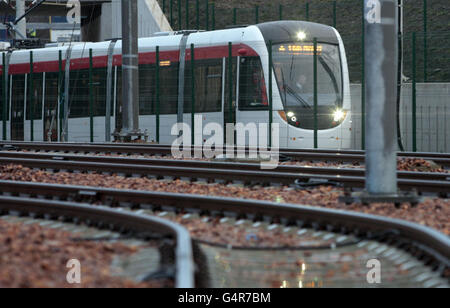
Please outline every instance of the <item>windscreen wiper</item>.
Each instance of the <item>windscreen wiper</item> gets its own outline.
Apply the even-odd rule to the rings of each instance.
[[[307,102],[299,95],[289,87],[290,86],[285,85],[286,90],[294,97],[304,106],[302,107],[306,107],[310,109],[311,109],[310,103],[309,105],[308,102]]]

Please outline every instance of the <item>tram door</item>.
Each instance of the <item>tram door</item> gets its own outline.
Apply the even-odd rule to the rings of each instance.
[[[237,121],[245,125],[251,125],[257,128],[257,135],[248,133],[247,132],[240,138],[245,138],[245,144],[250,147],[258,147],[260,140],[268,140],[269,109],[266,82],[264,77],[264,73],[260,57],[239,57],[238,78],[238,112]],[[265,123],[267,124],[267,129],[260,129],[259,125]]]
[[[230,75],[229,58],[224,58],[224,62],[223,71],[224,77],[222,80],[224,81],[223,94],[224,99],[223,103],[224,127],[224,139],[225,145],[236,145],[236,138],[234,128],[229,126],[227,132],[227,124],[236,124],[236,97],[237,71],[236,66],[237,58],[233,56],[232,61],[231,78],[232,88],[231,99],[230,96]]]
[[[52,142],[53,141],[58,141],[58,99],[59,101],[58,92],[58,73],[45,73],[45,90],[44,113],[44,133],[43,140]]]
[[[26,75],[12,75],[12,90],[11,113],[11,140],[22,141],[24,140],[24,109],[25,87],[25,79]]]

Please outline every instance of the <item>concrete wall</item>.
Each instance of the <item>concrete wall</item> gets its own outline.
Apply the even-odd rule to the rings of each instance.
[[[147,37],[152,36],[155,32],[166,31],[172,31],[170,25],[156,0],[136,0],[138,3],[138,37]],[[110,3],[105,3],[102,5],[101,26],[100,41],[101,41],[113,38],[121,38],[121,1],[114,1]]]
[[[450,83],[421,83],[417,85],[416,119],[417,131],[417,150],[427,152],[450,152]],[[405,150],[411,151],[413,138],[412,127],[412,84],[403,84],[402,101],[400,109],[400,119],[402,135],[402,139]],[[352,147],[355,149],[361,149],[361,84],[351,85],[353,123],[352,124]]]

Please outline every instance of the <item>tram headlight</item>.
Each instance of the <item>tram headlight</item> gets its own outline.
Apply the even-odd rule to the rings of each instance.
[[[345,117],[346,115],[345,111],[344,111],[341,109],[337,109],[333,114],[333,118],[334,122],[338,122],[342,121]]]
[[[305,40],[307,35],[306,34],[304,31],[299,31],[297,34],[297,38],[302,41]]]
[[[294,112],[289,112],[286,114],[288,118],[290,118],[294,116],[295,115]]]

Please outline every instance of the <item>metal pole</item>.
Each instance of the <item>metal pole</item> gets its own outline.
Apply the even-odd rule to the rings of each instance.
[[[282,20],[283,18],[283,5],[281,4],[279,4],[279,20]]]
[[[25,14],[25,0],[16,0],[16,19],[20,18],[21,16]],[[22,18],[17,24],[16,27],[16,31],[18,31],[23,37],[27,37],[26,28],[26,18]],[[20,36],[16,34],[15,37],[16,39],[20,39],[21,38]]]
[[[156,83],[155,89],[156,103],[156,139],[157,143],[161,142],[160,141],[160,82],[159,78],[160,70],[160,47],[156,45],[156,68],[155,72],[156,76],[155,75]]]
[[[272,74],[273,61],[272,48],[272,42],[270,39],[268,49],[269,57],[268,78],[269,91],[268,95],[269,95],[269,142],[269,149],[272,145],[272,132],[273,114],[272,109],[273,111],[273,100],[272,93],[273,95]]]
[[[309,21],[309,2],[306,2],[305,7],[305,13],[306,21]]]
[[[196,29],[199,30],[200,28],[200,16],[199,18],[200,13],[199,4],[199,0],[196,0]]]
[[[362,40],[361,45],[362,66],[361,73],[361,149],[365,151],[365,129],[366,125],[365,122],[366,117],[365,110],[365,19],[365,0],[362,0],[362,32],[361,36]]]
[[[178,0],[178,24],[179,30],[182,30],[182,14],[181,9],[182,5],[181,4],[181,0]]]
[[[92,49],[89,49],[89,108],[90,128],[90,142],[93,143],[94,141],[94,131],[93,133],[94,125],[94,114],[93,108],[94,110],[94,106],[93,79],[93,60]]]
[[[210,5],[212,5],[212,30],[215,30],[216,26],[215,15],[215,4],[214,2]]]
[[[237,8],[233,8],[233,25],[236,25],[237,23]]]
[[[423,40],[424,58],[424,82],[427,82],[428,80],[427,68],[428,64],[428,60],[427,43],[427,22],[428,24],[427,17],[427,0],[423,0],[423,28],[424,36]]]
[[[210,0],[205,0],[205,19],[206,27],[205,27],[208,32],[209,29],[209,5],[208,1]]]
[[[62,64],[63,66],[62,57],[62,50],[59,50],[58,55],[58,64],[59,62],[58,71],[58,96],[59,116],[58,114],[59,120],[59,131],[60,141],[62,137],[63,127],[63,103],[62,105],[63,99],[63,93],[62,89],[63,79],[63,75]]]
[[[114,49],[116,42],[112,41],[110,44],[108,51],[107,75],[106,78],[107,83],[106,88],[107,93],[106,94],[106,103],[105,110],[106,115],[105,120],[105,141],[110,143],[111,139],[111,110],[113,83],[113,57]]]
[[[64,106],[63,108],[64,112],[63,116],[64,118],[63,122],[64,122],[62,138],[64,142],[68,142],[68,132],[69,124],[68,126],[69,119],[69,115],[70,111],[69,106],[69,97],[70,75],[70,66],[71,50],[71,46],[69,46],[66,51],[66,58],[64,80]]]
[[[255,24],[258,24],[259,22],[259,6],[256,5],[255,8]]]
[[[186,25],[186,30],[190,29],[189,28],[189,0],[185,0],[185,11],[186,23],[185,21]]]
[[[133,134],[139,134],[139,93],[138,88],[139,84],[138,65],[138,48],[137,5],[137,1],[131,0],[122,0],[122,35],[123,39],[122,44],[122,83],[123,125],[121,135],[124,137],[129,137]]]
[[[191,145],[194,146],[195,134],[194,136],[195,130],[194,132],[195,124],[195,55],[194,44],[191,44]]]
[[[33,88],[33,51],[30,51],[30,73],[28,90],[30,109],[29,107],[30,113],[30,141],[34,142],[34,109]]]
[[[7,133],[6,135],[7,125],[6,126],[7,118],[7,109],[8,89],[8,75],[6,61],[6,57],[5,53],[2,53],[2,62],[3,66],[2,73],[3,81],[2,79],[3,90],[2,95],[3,93],[3,100],[2,105],[3,103],[2,110],[2,130],[3,140],[7,140]]]
[[[314,148],[317,149],[318,147],[318,80],[317,76],[318,68],[317,42],[317,38],[314,38],[313,45],[314,43],[313,68],[314,90],[314,111],[313,109],[314,115]]]
[[[397,0],[391,0],[377,1],[365,0],[365,42],[366,46],[365,53],[365,63],[366,69],[365,73],[367,106],[367,123],[366,138],[367,142],[366,159],[366,189],[369,194],[374,196],[397,195],[397,164],[396,155],[397,147],[396,138],[397,134],[396,117],[397,82],[396,81],[398,61],[398,9]]]
[[[333,27],[336,28],[337,24],[337,1],[335,0],[333,2]]]
[[[413,152],[417,152],[417,136],[416,123],[417,119],[416,112],[416,101],[417,97],[416,86],[416,76],[417,72],[416,67],[416,33],[414,32],[412,36],[412,132]]]
[[[170,14],[170,23],[171,27],[175,28],[174,27],[173,20],[173,1],[175,0],[170,0],[170,8],[169,6]],[[128,1],[126,0],[122,0],[122,4],[123,6],[123,1]]]
[[[229,123],[233,123],[233,113],[232,115],[233,109],[233,71],[232,73],[233,68],[232,61],[233,63],[232,54],[232,41],[227,44],[229,45],[228,64],[228,68],[229,88]]]

